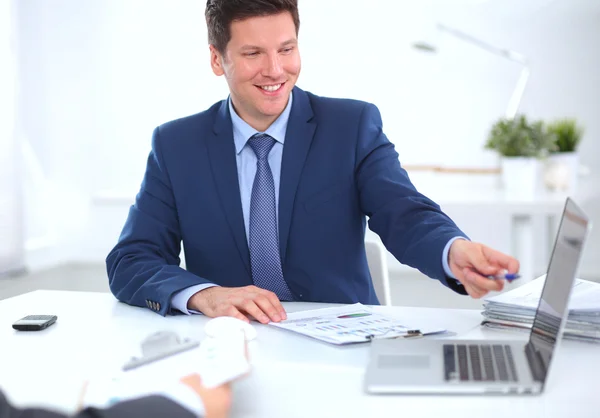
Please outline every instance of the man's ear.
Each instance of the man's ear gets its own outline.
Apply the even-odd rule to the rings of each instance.
[[[220,76],[224,74],[223,63],[223,58],[221,54],[213,45],[209,45],[210,53],[210,64],[214,74]]]

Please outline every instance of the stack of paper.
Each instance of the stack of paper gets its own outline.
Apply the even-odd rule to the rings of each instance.
[[[501,329],[513,329],[526,331],[531,329],[545,279],[545,275],[518,288],[493,297],[487,298],[484,303],[483,320],[482,325],[490,328]],[[568,319],[564,331],[564,338],[585,341],[600,343],[600,283],[591,282],[586,280],[576,279],[570,298]]]

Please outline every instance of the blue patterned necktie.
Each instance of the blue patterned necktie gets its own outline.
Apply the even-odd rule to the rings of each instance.
[[[275,142],[273,138],[266,134],[257,134],[247,140],[257,157],[257,169],[253,184],[251,197],[249,231],[251,269],[254,284],[258,287],[272,291],[282,300],[293,300],[293,297],[283,277],[279,248],[274,182],[273,177],[268,161],[268,155]]]

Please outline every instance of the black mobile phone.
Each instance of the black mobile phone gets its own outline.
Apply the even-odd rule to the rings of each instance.
[[[24,331],[37,331],[42,330],[50,326],[55,323],[57,319],[57,315],[29,315],[13,323],[12,327],[17,330]]]

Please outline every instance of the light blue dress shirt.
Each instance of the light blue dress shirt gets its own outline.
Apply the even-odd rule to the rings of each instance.
[[[236,113],[229,97],[228,104],[232,121],[233,135],[235,146],[238,177],[243,215],[247,239],[249,239],[249,221],[251,196],[254,179],[256,172],[257,157],[247,142],[252,136],[260,132],[250,126]],[[275,143],[269,154],[268,161],[273,175],[275,190],[276,207],[278,212],[280,176],[283,147],[285,140],[285,136],[293,99],[291,94],[286,107],[282,113],[264,133],[268,134],[275,139]],[[172,307],[186,314],[199,313],[195,311],[186,309],[188,301],[196,292],[218,285],[212,284],[193,285],[178,292],[172,298],[171,303]],[[448,242],[443,253],[443,264],[444,270],[448,276],[454,278],[448,266],[448,254],[451,244],[460,237],[456,237]]]
[[[254,135],[260,132],[253,128],[238,115],[232,105],[230,98],[228,104],[232,121],[233,135],[236,153],[236,158],[239,186],[246,236],[249,240],[250,205],[252,189],[257,167],[257,158],[251,147],[247,145],[248,140]],[[267,129],[264,133],[268,134],[276,141],[269,154],[268,159],[273,176],[275,191],[276,208],[278,209],[281,164],[284,140],[294,95],[290,94],[290,98],[283,112]],[[187,310],[187,303],[190,297],[202,290],[217,285],[213,284],[202,284],[189,287],[178,292],[173,297],[171,303],[173,308],[177,309],[186,314],[197,312]]]

